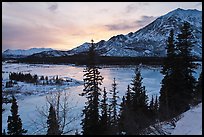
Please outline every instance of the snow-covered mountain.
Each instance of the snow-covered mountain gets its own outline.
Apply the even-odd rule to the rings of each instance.
[[[186,22],[190,23],[195,42],[195,45],[192,50],[193,55],[202,58],[202,12],[195,9],[190,9],[186,10],[178,8],[178,9],[172,11],[160,17],[159,17],[148,25],[135,32],[131,32],[125,35],[121,34],[116,36],[111,37],[108,41],[102,40],[94,44],[96,48],[95,48],[99,55],[104,56],[116,56],[123,57],[127,56],[132,57],[143,56],[141,57],[148,56],[153,56],[162,57],[166,55],[166,42],[169,35],[170,29],[174,29],[175,36],[175,40],[178,33],[180,33],[180,27]],[[57,51],[59,50],[46,51],[39,53],[34,54],[31,56],[42,57],[54,57],[71,55],[82,54],[86,53],[89,49],[90,43],[86,42],[85,43],[71,50],[67,51]]]
[[[38,53],[36,53],[30,56],[35,57],[35,56],[38,57],[56,57],[67,56],[70,54],[66,51],[54,50],[50,51],[45,51]]]
[[[121,34],[116,36],[111,37],[108,41],[101,40],[100,42],[96,43],[96,49],[100,55],[107,56],[133,56],[131,57],[140,56],[165,56],[166,54],[165,45],[166,47],[166,41],[169,35],[170,30],[174,28],[175,36],[180,32],[179,28],[182,26],[185,21],[190,23],[195,40],[195,46],[192,51],[194,55],[201,57],[202,57],[202,12],[197,10],[184,10],[179,8],[166,14],[158,18],[148,25],[141,29],[135,32],[131,32],[126,35]],[[69,51],[70,55],[86,52],[88,51],[88,47],[90,43],[84,43],[84,44]]]
[[[3,52],[2,55],[4,57],[24,57],[29,56],[33,54],[42,52],[47,51],[53,51],[53,49],[51,48],[30,48],[32,49],[24,50],[19,49],[17,50],[12,50],[8,49]]]

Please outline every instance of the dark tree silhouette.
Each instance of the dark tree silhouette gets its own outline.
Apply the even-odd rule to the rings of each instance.
[[[10,135],[23,135],[24,133],[28,133],[26,132],[28,131],[22,128],[22,124],[21,119],[18,114],[18,106],[16,100],[14,96],[12,96],[12,101],[11,112],[11,116],[8,116],[8,120],[7,122],[8,124],[7,131],[8,129],[7,134]]]
[[[84,89],[82,94],[80,95],[84,96],[86,95],[87,100],[86,105],[83,111],[83,113],[85,116],[85,117],[82,121],[82,129],[83,129],[82,133],[85,135],[99,134],[100,127],[99,126],[99,98],[100,92],[101,90],[99,86],[102,84],[103,77],[100,74],[99,69],[96,65],[95,58],[96,60],[96,54],[94,50],[95,46],[94,48],[93,40],[88,54],[89,56],[89,62],[87,65],[87,66],[84,71],[85,71],[84,78]]]
[[[131,95],[131,90],[129,84],[127,88],[126,98],[126,102],[127,106],[131,107],[129,106],[131,106],[131,100],[132,102]]]
[[[160,119],[164,120],[172,118],[185,111],[189,109],[194,95],[195,87],[195,79],[192,74],[197,66],[194,62],[193,63],[194,58],[191,54],[191,51],[194,43],[193,40],[193,36],[190,27],[189,23],[185,22],[183,26],[181,28],[181,32],[177,37],[177,42],[174,42],[174,37],[172,29],[170,32],[170,35],[167,42],[167,57],[164,62],[163,68],[161,72],[161,73],[165,75],[162,81],[162,86],[160,92],[159,103],[159,107]]]
[[[142,130],[149,126],[151,121],[150,120],[149,115],[148,96],[146,95],[146,91],[144,86],[142,86],[142,79],[141,74],[138,68],[136,68],[134,77],[131,84],[132,85],[132,89],[131,93],[130,90],[129,86],[125,97],[123,99],[121,106],[119,117],[119,133],[122,134],[133,135],[142,134]]]
[[[192,47],[193,47],[195,42],[194,37],[192,33],[191,27],[189,23],[188,22],[184,22],[183,26],[181,28],[181,32],[182,33],[178,34],[177,41],[176,45],[179,51],[178,58],[178,64],[180,65],[179,68],[179,73],[180,71],[182,75],[180,77],[181,79],[179,83],[179,94],[178,96],[182,98],[177,98],[179,102],[176,102],[179,108],[178,109],[178,113],[184,112],[190,108],[190,103],[192,103],[192,100],[194,95],[195,89],[195,85],[196,81],[194,77],[193,76],[194,71],[197,67],[197,64],[192,61],[196,58],[193,56],[192,55]]]
[[[117,99],[120,97],[116,94],[118,94],[117,88],[116,87],[117,85],[115,81],[115,78],[114,78],[112,86],[112,89],[110,90],[110,94],[112,94],[112,97],[110,103],[111,101],[110,108],[111,108],[110,115],[110,120],[113,134],[116,134],[118,131],[118,117],[117,108],[119,104],[117,103]]]
[[[101,131],[99,131],[103,134],[105,134],[108,129],[109,123],[110,121],[108,117],[108,111],[107,96],[107,92],[104,86],[103,95],[103,99],[101,101],[101,110],[102,108],[101,113],[100,125],[101,129],[100,127]]]
[[[176,65],[176,49],[174,39],[174,34],[173,30],[171,30],[167,41],[167,48],[166,46],[167,52],[167,56],[165,60],[164,61],[163,67],[161,71],[162,74],[165,75],[162,81],[162,85],[161,85],[159,101],[160,105],[159,110],[160,114],[160,118],[163,119],[167,119],[173,115],[175,110],[174,106],[172,101],[174,100],[173,97],[173,95],[176,90],[175,84],[172,82],[176,80],[175,74],[177,73],[176,71],[178,70]],[[170,109],[171,107],[171,112],[170,112],[169,108]]]
[[[50,104],[49,115],[48,114],[47,127],[48,125],[47,135],[60,135],[61,133],[59,129],[58,121],[56,116],[56,112],[53,106]]]

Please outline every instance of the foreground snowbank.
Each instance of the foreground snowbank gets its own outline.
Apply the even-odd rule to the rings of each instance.
[[[170,121],[159,122],[151,126],[144,130],[144,134],[151,135],[202,135],[202,103],[201,103],[194,107],[193,107],[189,110],[176,117]]]
[[[178,122],[177,120],[176,126],[171,133],[173,135],[202,135],[202,103],[199,104],[195,107],[182,114],[183,116]]]

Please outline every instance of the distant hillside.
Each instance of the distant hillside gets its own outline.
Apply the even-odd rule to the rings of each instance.
[[[49,48],[30,48],[32,49],[24,50],[20,49],[16,50],[12,50],[8,49],[3,52],[2,55],[4,57],[8,57],[6,58],[11,57],[18,57],[16,58],[20,57],[24,57],[32,55],[36,53],[39,53],[45,51],[53,51],[53,49]]]

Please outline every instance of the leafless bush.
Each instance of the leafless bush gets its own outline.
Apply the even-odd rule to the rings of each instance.
[[[37,115],[38,119],[37,120],[31,119],[32,123],[32,125],[34,125],[36,130],[34,133],[34,134],[39,133],[46,133],[47,127],[47,118],[49,114],[49,107],[51,103],[54,108],[55,108],[58,122],[60,128],[61,134],[67,134],[71,132],[77,130],[73,127],[68,126],[78,118],[78,116],[76,116],[72,113],[71,112],[76,106],[76,104],[73,106],[70,105],[70,102],[74,99],[70,99],[70,95],[69,92],[58,92],[56,93],[51,93],[51,95],[47,95],[46,98],[46,105],[40,108],[37,107],[38,117]]]

